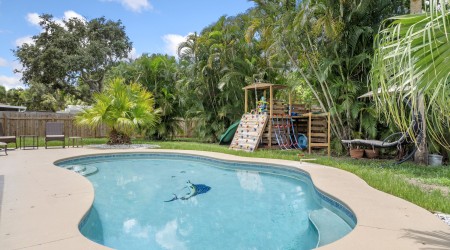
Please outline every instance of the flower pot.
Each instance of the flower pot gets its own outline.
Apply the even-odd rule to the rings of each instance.
[[[377,158],[379,155],[379,150],[378,148],[374,148],[372,149],[365,149],[365,153],[366,157],[370,159]]]
[[[443,156],[436,154],[429,154],[428,157],[428,162],[430,166],[441,166],[442,164],[442,160]]]
[[[350,157],[356,159],[362,158],[364,154],[364,149],[354,148],[356,149],[350,149]]]

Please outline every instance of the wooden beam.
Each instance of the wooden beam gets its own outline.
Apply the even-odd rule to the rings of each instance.
[[[311,120],[312,114],[311,112],[307,114],[308,116],[308,153],[311,154],[311,143],[312,145],[311,140],[311,126],[312,118]]]
[[[292,102],[291,97],[291,93],[289,90],[288,97],[289,101],[289,105],[288,108],[289,106],[289,111],[288,112],[289,116],[291,116]]]
[[[270,100],[269,105],[270,109],[269,120],[269,135],[270,133],[269,140],[269,148],[273,147],[272,146],[272,128],[273,110],[273,86],[271,85],[269,89]]]
[[[330,112],[328,112],[328,118],[327,116],[328,120],[328,156],[332,155],[331,154],[331,149],[330,151],[331,147],[330,145],[331,137],[331,127],[330,116]]]
[[[247,113],[248,111],[248,91],[249,90],[245,89],[245,98],[244,109],[244,113]]]

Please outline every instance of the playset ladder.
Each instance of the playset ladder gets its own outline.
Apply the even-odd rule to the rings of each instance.
[[[242,116],[241,121],[237,129],[233,139],[229,148],[236,150],[244,150],[242,151],[252,152],[257,149],[268,120],[268,114],[255,114],[247,113]]]

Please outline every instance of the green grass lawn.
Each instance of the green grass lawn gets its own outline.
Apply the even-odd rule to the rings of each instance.
[[[430,211],[438,211],[450,214],[450,166],[434,167],[421,166],[409,162],[398,165],[393,164],[394,161],[361,159],[357,160],[346,157],[329,157],[315,154],[310,156],[306,154],[305,158],[316,158],[315,163],[337,168],[353,173],[363,179],[371,186],[377,189],[404,199],[416,204]],[[297,151],[293,150],[289,151],[284,150],[261,150],[251,153],[241,151],[229,150],[227,146],[189,141],[156,141],[134,140],[133,143],[140,143],[155,144],[165,149],[193,150],[219,152],[245,157],[272,158],[298,161]],[[84,144],[104,144],[108,139],[99,139],[84,139]],[[61,145],[61,142],[50,142],[48,146],[54,146]],[[41,137],[40,142],[40,147],[44,145],[44,141]]]

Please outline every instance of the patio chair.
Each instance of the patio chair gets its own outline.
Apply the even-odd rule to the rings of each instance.
[[[341,140],[342,144],[347,144],[349,148],[354,145],[359,146],[363,146],[371,148],[391,148],[396,147],[400,149],[404,148],[407,144],[414,144],[414,148],[407,154],[397,161],[396,164],[400,164],[412,158],[417,150],[417,145],[422,141],[423,135],[423,131],[421,127],[422,123],[422,118],[421,114],[416,115],[415,116],[413,112],[412,116],[412,120],[409,128],[404,132],[400,132],[390,135],[383,140],[367,140],[361,139],[345,140]],[[412,131],[414,134],[414,138],[416,138],[416,144],[414,141],[408,140],[411,137],[408,131]],[[390,140],[396,137],[397,135],[399,137],[393,141]],[[408,102],[408,106],[410,106]]]
[[[64,124],[60,122],[47,122],[46,124],[45,137],[45,147],[47,150],[47,142],[50,141],[62,141],[63,143],[63,148],[65,148],[65,141],[64,128]]]
[[[14,143],[16,147],[17,150],[17,137],[16,135],[12,136],[5,136],[3,128],[3,124],[1,122],[0,125],[0,142],[9,143]]]

